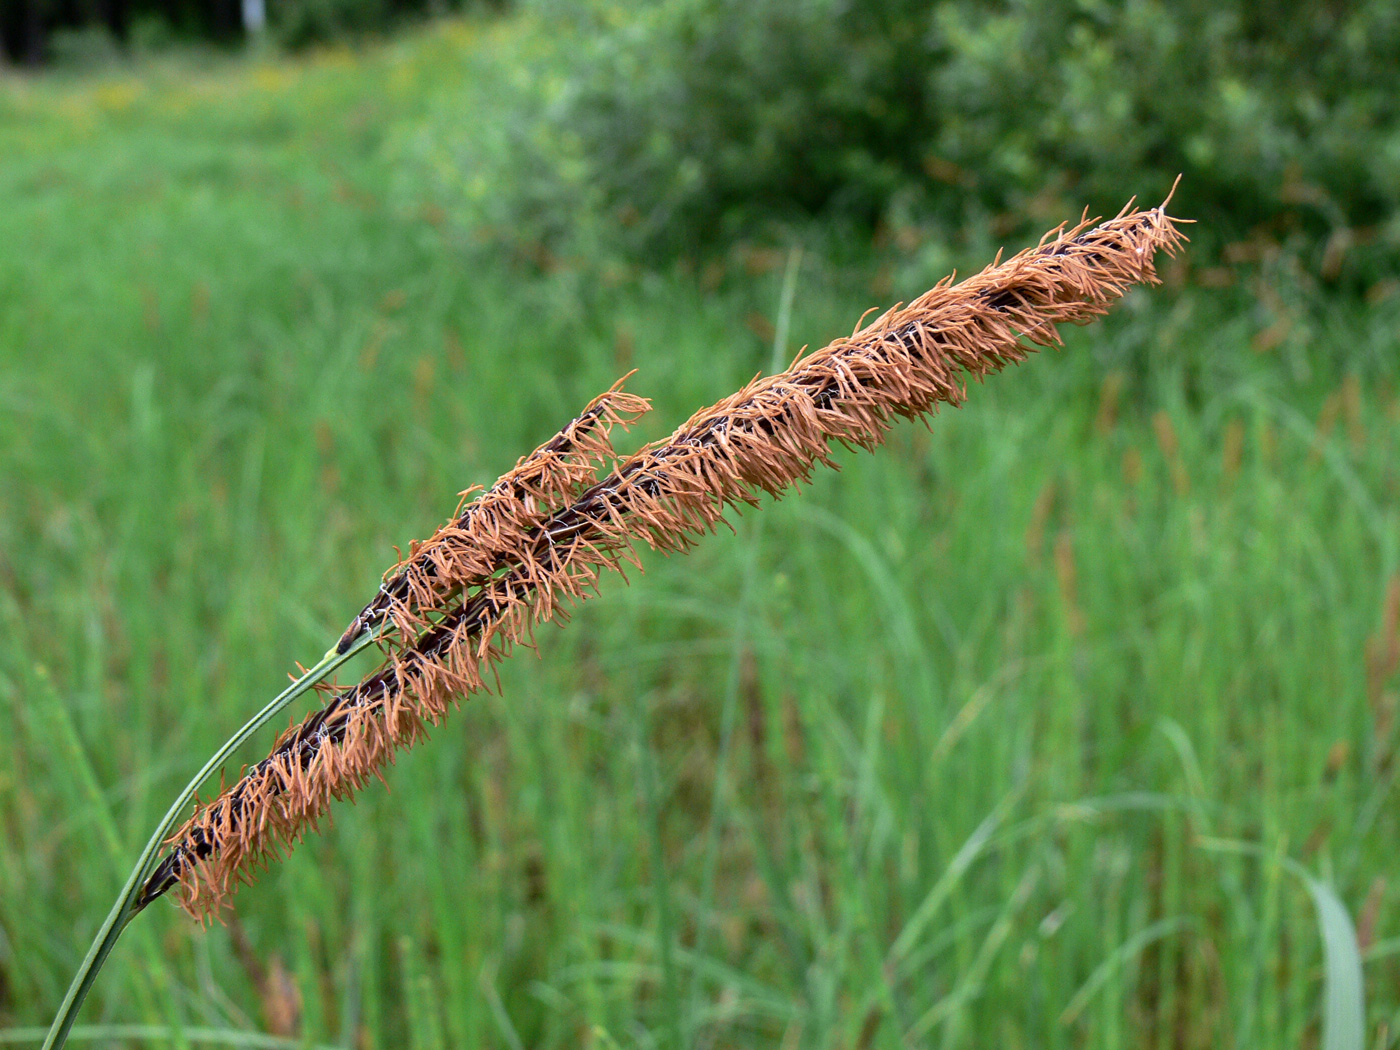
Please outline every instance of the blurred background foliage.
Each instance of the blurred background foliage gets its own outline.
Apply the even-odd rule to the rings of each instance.
[[[52,62],[67,66],[101,64],[128,55],[173,47],[206,44],[228,47],[245,41],[243,0],[0,0],[0,51],[11,61],[37,66]],[[444,15],[480,6],[500,7],[498,0],[272,0],[263,6],[273,42],[291,48],[387,31],[424,16]]]
[[[990,231],[996,238],[1023,231],[1080,204],[1117,209],[1125,185],[1158,196],[1182,172],[1195,214],[1216,239],[1256,238],[1255,253],[1283,244],[1302,252],[1309,269],[1329,281],[1372,280],[1400,244],[1395,206],[1400,197],[1400,11],[1390,2],[1311,4],[1056,0],[1046,2],[779,0],[674,0],[621,14],[616,6],[554,1],[538,4],[542,18],[571,19],[581,27],[574,70],[553,101],[557,132],[540,164],[550,175],[535,210],[522,213],[524,229],[552,231],[572,200],[590,193],[633,245],[669,252],[720,239],[779,217],[819,216],[897,229],[931,223],[944,232]]]
[[[1083,206],[1117,209],[1125,185],[1160,197],[1180,172],[1205,235],[1192,256],[1260,259],[1286,252],[1322,282],[1365,291],[1395,263],[1400,238],[1400,8],[1386,0],[1309,4],[1200,0],[1002,0],[667,0],[623,5],[595,0],[516,0],[522,13],[552,27],[561,50],[538,77],[526,77],[522,97],[543,120],[518,122],[508,155],[516,173],[490,203],[495,225],[520,243],[595,254],[601,244],[651,262],[812,219],[909,238],[1003,239]],[[5,47],[14,58],[25,54],[22,26],[40,10],[51,33],[42,54],[57,60],[108,58],[121,40],[231,39],[238,25],[235,0],[8,0]],[[271,0],[268,11],[273,37],[290,47],[389,28],[405,18],[474,6],[473,0]],[[444,149],[463,138],[446,127],[432,129]]]

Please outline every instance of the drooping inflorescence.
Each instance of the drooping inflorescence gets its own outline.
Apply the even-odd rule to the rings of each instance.
[[[897,417],[921,417],[941,403],[961,404],[967,378],[981,379],[1058,340],[1058,324],[1087,322],[1099,316],[1134,283],[1155,283],[1154,254],[1174,251],[1184,238],[1162,208],[1125,212],[1108,222],[1052,231],[1040,244],[957,285],[949,277],[908,305],[889,310],[872,323],[696,414],[671,436],[618,461],[607,435],[647,409],[647,403],[614,387],[423,544],[415,544],[340,640],[342,653],[367,630],[379,629],[386,660],[380,669],[353,687],[332,691],[324,705],[278,738],[270,755],[196,812],[170,840],[171,851],[148,879],[138,904],[143,906],[178,883],[184,908],[199,918],[215,914],[257,867],[313,830],[333,799],[348,797],[445,715],[453,700],[483,688],[490,669],[539,623],[558,618],[595,587],[601,573],[636,560],[635,545],[678,552],[719,523],[726,508],[778,494],[822,464],[832,465],[831,442],[873,450]]]

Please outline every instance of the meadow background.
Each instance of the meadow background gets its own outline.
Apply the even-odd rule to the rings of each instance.
[[[1326,967],[1307,873],[1331,886],[1354,922],[1364,970],[1367,1048],[1400,1043],[1397,702],[1400,691],[1400,238],[1393,12],[1377,3],[1269,22],[1238,7],[1186,34],[1192,6],[672,2],[636,7],[544,0],[345,38],[348,16],[310,35],[211,52],[178,32],[57,48],[45,70],[0,74],[0,1040],[46,1024],[149,831],[193,770],[303,662],[326,650],[406,543],[433,531],[469,484],[488,483],[622,374],[657,406],[633,434],[640,444],[798,351],[849,332],[864,309],[914,297],[951,269],[974,270],[1084,208],[1113,213],[1135,192],[1154,204],[1184,170],[1173,213],[1202,220],[1160,289],[1132,292],[1110,317],[971,393],[966,407],[914,425],[676,558],[654,558],[502,667],[500,694],[476,698],[239,899],[229,924],[202,930],[164,902],[136,921],[100,979],[82,1021],[156,1027],[104,1045],[180,1046],[187,1028],[219,1029],[225,1044],[350,1047],[1317,1047]]]

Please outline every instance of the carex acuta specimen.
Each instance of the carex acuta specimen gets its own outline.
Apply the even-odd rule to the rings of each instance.
[[[395,567],[337,645],[343,650],[364,632],[380,627],[385,666],[354,686],[331,693],[325,704],[279,738],[270,755],[193,815],[171,840],[171,853],[146,883],[141,903],[178,884],[183,906],[199,918],[214,914],[261,863],[311,830],[333,800],[350,794],[445,714],[455,699],[483,688],[489,669],[538,623],[555,618],[594,589],[601,573],[635,558],[634,545],[679,552],[718,523],[727,506],[757,503],[760,492],[776,495],[830,459],[831,442],[874,449],[896,417],[913,417],[964,399],[966,377],[980,378],[1024,359],[1031,346],[1056,341],[1058,323],[1090,321],[1132,284],[1151,280],[1154,253],[1174,247],[1179,234],[1161,209],[1127,214],[1100,226],[1057,231],[1038,246],[955,286],[948,279],[907,306],[890,310],[852,335],[799,359],[784,373],[760,378],[691,418],[666,439],[619,460],[608,435],[647,410],[647,403],[616,388],[603,394],[553,439],[528,457]]]
[[[926,416],[940,404],[961,405],[969,379],[980,380],[1059,340],[1058,325],[1091,322],[1134,285],[1156,283],[1154,260],[1158,251],[1174,252],[1185,238],[1162,204],[1158,209],[1126,210],[1110,221],[1057,228],[1037,245],[958,284],[947,278],[906,306],[894,307],[850,335],[797,359],[784,373],[760,378],[688,420],[667,438],[626,457],[615,454],[610,434],[647,410],[647,402],[615,386],[485,492],[460,505],[455,517],[395,565],[336,645],[302,681],[316,682],[348,655],[377,643],[384,657],[379,669],[351,687],[324,690],[322,705],[278,737],[270,753],[213,798],[196,804],[193,814],[167,839],[179,808],[148,847],[63,1006],[48,1045],[58,1046],[111,943],[131,916],[171,889],[196,918],[216,916],[239,885],[313,829],[334,800],[351,796],[462,698],[487,686],[494,666],[539,623],[558,618],[594,591],[602,576],[637,558],[638,547],[679,552],[720,523],[727,509],[778,494],[831,460],[832,444],[874,449],[897,419]],[[213,769],[208,766],[182,799],[188,799]]]

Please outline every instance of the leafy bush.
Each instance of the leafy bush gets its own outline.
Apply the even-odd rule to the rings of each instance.
[[[569,35],[569,74],[548,104],[551,131],[532,163],[544,175],[520,184],[514,223],[546,237],[572,226],[581,206],[597,206],[624,243],[646,252],[671,252],[724,239],[760,220],[808,215],[839,216],[862,222],[936,223],[948,231],[991,221],[1000,235],[1078,202],[1116,209],[1127,189],[1156,196],[1181,172],[1186,176],[1182,209],[1234,237],[1292,240],[1328,279],[1364,273],[1400,246],[1400,10],[1386,0],[1305,6],[1241,0],[1062,0],[994,2],[987,0],[661,0],[623,8],[582,0],[529,5]]]
[[[361,33],[387,23],[392,12],[390,0],[290,0],[271,5],[271,28],[281,42],[290,47],[299,47],[349,34]]]
[[[502,0],[418,0],[276,0],[268,4],[270,27],[275,36],[283,45],[294,49],[329,40],[388,29],[409,19],[426,15],[438,15],[482,6],[503,7]]]
[[[110,32],[103,25],[90,25],[77,28],[63,29],[54,32],[49,42],[49,54],[52,62],[59,66],[74,69],[95,69],[114,64],[121,59],[121,50]]]

